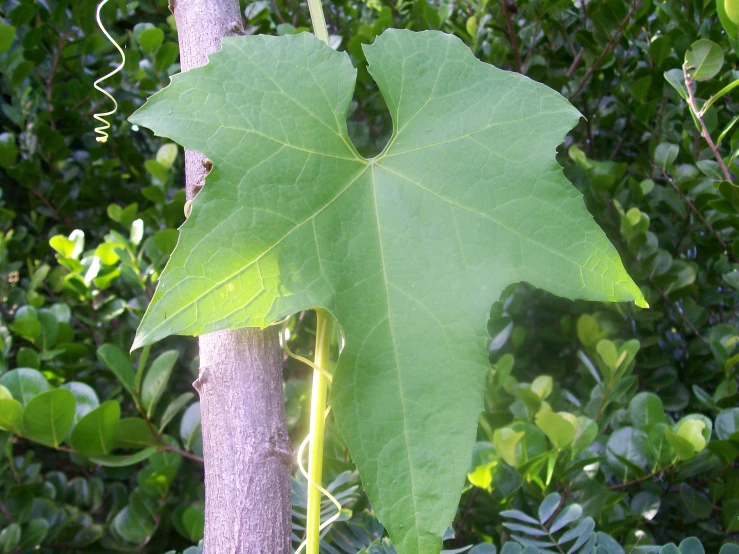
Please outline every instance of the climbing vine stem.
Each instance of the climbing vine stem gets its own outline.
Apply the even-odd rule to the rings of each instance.
[[[308,3],[310,14],[315,36],[320,40],[329,45],[329,38],[324,16],[322,8],[322,4],[321,0],[308,0]]]
[[[314,369],[311,400],[309,463],[309,477],[306,532],[306,554],[319,554],[321,505],[321,491],[323,452],[324,442],[325,419],[329,380],[324,370],[329,367],[331,346],[333,334],[333,320],[331,315],[323,309],[316,309],[317,319],[315,355],[315,365],[324,371]]]
[[[333,332],[333,320],[331,315],[323,309],[316,309],[317,323],[315,354],[315,365],[324,371],[314,369],[311,402],[309,461],[309,477],[306,531],[306,554],[319,554],[321,505],[321,490],[325,421],[329,380],[325,373],[330,357],[330,349]],[[314,33],[319,40],[329,45],[329,38],[322,7],[321,0],[308,0],[308,4]]]

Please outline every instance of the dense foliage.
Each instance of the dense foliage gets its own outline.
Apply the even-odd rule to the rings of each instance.
[[[615,552],[675,542],[662,552],[715,552],[739,535],[739,411],[737,407],[739,250],[739,192],[731,179],[739,135],[734,127],[739,111],[731,92],[709,101],[735,79],[737,29],[725,9],[721,23],[715,0],[624,1],[377,2],[334,2],[325,6],[334,46],[349,53],[360,74],[349,121],[351,139],[364,156],[379,153],[393,130],[386,107],[367,71],[362,44],[371,43],[384,28],[437,29],[458,35],[482,61],[520,72],[563,93],[585,117],[561,147],[559,161],[616,248],[652,308],[562,300],[524,284],[510,287],[492,310],[489,323],[491,371],[470,472],[447,547],[482,554],[508,543],[502,552],[575,551]],[[190,387],[197,366],[195,342],[174,336],[129,357],[135,331],[184,218],[181,152],[124,121],[177,70],[176,28],[164,1],[115,2],[102,15],[127,49],[123,74],[110,80],[121,106],[107,144],[96,143],[91,115],[108,107],[91,83],[117,63],[116,52],[95,29],[93,2],[10,0],[0,3],[0,178],[3,184],[0,210],[1,318],[0,427],[4,428],[0,481],[0,551],[41,552],[181,551],[202,538],[203,498],[198,405]],[[345,508],[324,539],[326,553],[392,552],[372,513],[340,436],[328,436],[326,480]],[[307,7],[277,0],[242,4],[248,33],[288,34],[308,29]],[[307,369],[286,356],[285,397],[291,435],[297,444],[306,433]],[[316,321],[308,311],[289,323],[291,349],[309,355]],[[305,482],[294,479],[296,545],[304,522]]]

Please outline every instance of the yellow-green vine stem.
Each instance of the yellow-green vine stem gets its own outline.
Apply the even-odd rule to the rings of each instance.
[[[321,0],[308,0],[308,5],[315,36],[320,40],[329,45],[329,38],[322,7]]]
[[[306,554],[319,554],[321,505],[321,490],[311,483],[320,485],[322,481],[322,468],[324,441],[325,419],[329,381],[328,377],[321,371],[314,369],[311,402],[309,461],[309,474],[310,482],[308,488],[306,537]],[[329,366],[331,341],[333,334],[333,320],[331,315],[323,309],[317,309],[316,341],[314,362],[317,367],[325,370]]]
[[[314,369],[311,403],[309,463],[309,481],[319,485],[322,481],[322,471],[325,419],[329,381],[324,373]],[[309,482],[308,491],[306,535],[306,554],[319,554],[320,534],[321,490]],[[332,316],[323,309],[316,309],[317,325],[315,355],[315,365],[325,371],[328,366],[333,328]],[[322,7],[321,0],[308,0],[310,14],[315,36],[328,45],[329,38]]]

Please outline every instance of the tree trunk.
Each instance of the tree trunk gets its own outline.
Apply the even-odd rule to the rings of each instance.
[[[205,472],[205,527],[204,554],[288,554],[291,550],[291,496],[290,485],[293,451],[287,432],[284,411],[281,358],[277,331],[274,327],[263,331],[251,328],[213,333],[200,337],[200,374],[194,385],[200,394]],[[209,53],[219,50],[222,36],[243,34],[243,29],[238,0],[169,0],[178,30],[181,67],[183,71],[205,64]],[[185,161],[187,197],[190,201],[201,189],[210,164],[200,153],[185,150]]]

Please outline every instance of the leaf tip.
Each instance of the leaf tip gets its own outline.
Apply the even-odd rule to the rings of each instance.
[[[128,353],[133,353],[134,351],[151,343],[156,342],[149,339],[149,334],[147,333],[143,334],[137,331],[134,341]]]
[[[637,306],[644,309],[649,309],[650,307],[643,296],[639,297],[641,298],[634,299],[636,300],[634,301],[636,305]]]

